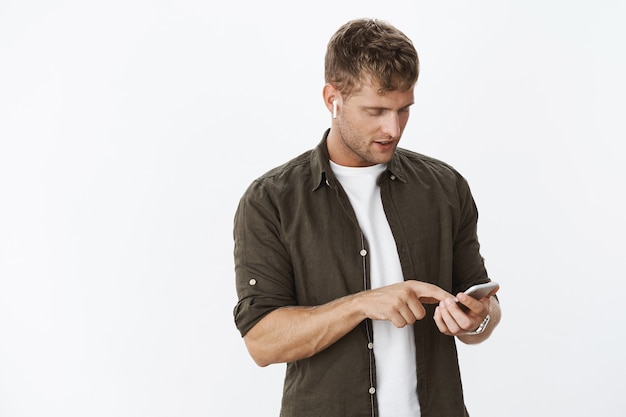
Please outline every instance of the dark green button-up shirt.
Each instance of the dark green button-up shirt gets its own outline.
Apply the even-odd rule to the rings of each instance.
[[[327,131],[317,147],[270,171],[253,182],[243,195],[236,214],[234,226],[236,287],[239,300],[234,310],[235,323],[243,336],[268,313],[283,306],[316,306],[369,288],[368,246],[346,194],[331,171],[326,143]],[[378,181],[384,209],[395,240],[405,281],[411,279],[432,283],[453,294],[466,289],[472,285],[489,281],[477,239],[477,210],[466,180],[450,166],[442,162],[399,147]],[[287,364],[281,413],[282,417],[377,417],[375,357],[372,347],[376,339],[370,320],[365,320],[336,343],[314,356]],[[414,324],[419,401],[422,417],[466,416],[454,337],[441,334],[432,319],[434,306],[427,306],[427,316]]]

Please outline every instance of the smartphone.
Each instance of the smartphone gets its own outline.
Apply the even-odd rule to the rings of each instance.
[[[471,296],[476,299],[479,300],[490,294],[494,290],[499,288],[499,283],[492,281],[487,283],[475,285],[466,290],[464,293]]]
[[[487,296],[491,293],[495,293],[494,289],[495,290],[499,289],[499,283],[492,281],[487,283],[474,285],[465,291],[464,293],[471,296],[476,299],[479,300]],[[469,310],[468,308],[457,300],[458,305],[465,311]]]

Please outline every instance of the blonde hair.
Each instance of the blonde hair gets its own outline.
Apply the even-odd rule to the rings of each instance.
[[[419,60],[417,52],[411,40],[402,32],[388,23],[374,19],[357,19],[348,22],[340,27],[331,38],[328,44],[325,59],[325,82],[331,84],[347,97],[362,86],[365,82],[370,82],[379,87],[378,93],[382,95],[386,92],[396,90],[405,91],[411,88],[416,84],[419,73]]]

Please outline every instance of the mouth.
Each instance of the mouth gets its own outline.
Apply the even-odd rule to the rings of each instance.
[[[394,140],[381,140],[379,141],[375,141],[374,144],[381,148],[386,149],[394,146],[395,142]]]

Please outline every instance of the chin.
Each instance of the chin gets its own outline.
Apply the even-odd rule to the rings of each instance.
[[[382,155],[374,159],[376,162],[373,163],[375,164],[386,164],[390,162],[392,158],[393,154],[393,151],[391,154],[387,155]]]

